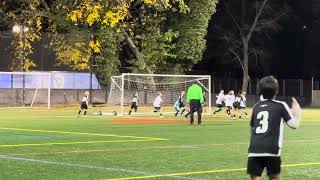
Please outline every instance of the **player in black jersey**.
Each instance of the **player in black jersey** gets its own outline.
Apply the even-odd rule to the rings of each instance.
[[[260,93],[265,98],[254,105],[250,123],[251,131],[251,138],[248,153],[248,159],[247,172],[251,177],[252,180],[260,180],[262,172],[266,167],[269,178],[273,180],[280,180],[281,162],[280,156],[283,139],[283,134],[284,122],[290,127],[294,129],[298,128],[300,122],[301,112],[300,106],[294,97],[292,100],[292,112],[285,102],[277,101],[274,99],[277,93],[279,88],[277,79],[272,76],[267,76],[259,81],[258,86],[259,95]]]
[[[131,114],[133,109],[135,113],[136,111],[137,113],[138,105],[138,92],[135,92],[132,97],[131,100],[131,104],[130,109],[128,115],[129,113],[129,117]]]

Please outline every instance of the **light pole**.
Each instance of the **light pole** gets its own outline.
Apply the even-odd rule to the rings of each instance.
[[[26,59],[25,55],[26,57],[25,46],[25,35],[29,30],[29,28],[25,26],[20,26],[22,25],[15,24],[12,28],[12,32],[17,35],[20,35],[21,33],[22,43],[22,68],[19,70],[22,70],[23,74],[23,90],[22,94],[23,92],[22,98],[23,98],[22,102],[24,106],[25,104],[25,63]]]

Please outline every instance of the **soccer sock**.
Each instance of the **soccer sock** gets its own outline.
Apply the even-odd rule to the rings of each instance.
[[[81,111],[80,109],[78,112],[78,115],[80,115]]]
[[[223,109],[220,108],[218,109],[216,109],[213,114],[214,114],[221,111]]]
[[[177,116],[179,112],[180,111],[176,111],[175,116]]]
[[[129,110],[129,115],[131,115],[132,110]]]
[[[185,109],[183,109],[181,113],[181,116],[185,111]]]
[[[88,114],[87,113],[87,111],[84,111],[84,115]]]

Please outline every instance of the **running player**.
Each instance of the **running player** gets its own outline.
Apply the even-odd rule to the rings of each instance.
[[[185,111],[185,91],[182,91],[178,99],[175,104],[175,108],[176,112],[175,115],[176,117],[179,113],[180,111],[181,116]]]
[[[250,176],[252,180],[260,180],[262,172],[266,167],[269,178],[273,180],[280,180],[281,164],[281,160],[280,158],[283,139],[284,123],[285,123],[291,128],[295,129],[299,127],[301,115],[301,109],[299,104],[294,97],[292,100],[292,112],[285,102],[277,101],[275,100],[275,96],[277,95],[279,87],[277,79],[272,76],[267,76],[260,80],[258,84],[258,92],[263,95],[264,99],[255,105],[254,105],[250,123],[251,131],[251,138],[248,153],[248,157],[247,172]]]
[[[242,118],[241,114],[244,114],[248,119],[248,113],[246,111],[246,93],[247,92],[243,91],[240,96],[241,96],[239,111],[240,115],[239,114],[239,119],[240,119]]]
[[[157,112],[161,113],[160,114],[160,117],[164,117],[163,116],[161,108],[161,105],[163,101],[161,97],[162,97],[162,93],[160,92],[159,92],[157,97],[155,99],[153,103],[154,109],[155,114]]]
[[[235,119],[237,114],[239,114],[240,104],[242,100],[242,95],[241,97],[242,93],[242,92],[241,89],[235,97],[235,100],[233,104],[234,112],[233,110],[232,118]]]
[[[232,116],[233,110],[233,104],[235,100],[234,91],[232,90],[230,91],[229,91],[228,95],[225,96],[225,100],[226,110],[227,116]]]
[[[89,93],[87,90],[84,94],[84,96],[83,96],[81,104],[80,103],[80,108],[78,112],[77,117],[79,117],[82,110],[84,110],[84,114],[82,115],[86,116],[89,105],[88,99],[89,95]]]
[[[133,109],[136,114],[138,107],[138,92],[135,92],[132,97],[131,100],[131,104],[130,109],[128,115],[129,113],[129,117],[131,114]]]
[[[223,89],[219,91],[221,92],[215,97],[217,98],[216,103],[216,108],[213,114],[214,115],[218,112],[220,112],[221,111],[223,107],[223,103],[225,100],[224,90]]]

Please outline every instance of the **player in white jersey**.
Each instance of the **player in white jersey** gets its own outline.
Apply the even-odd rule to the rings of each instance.
[[[134,110],[134,112],[137,112],[138,106],[138,98],[139,100],[138,96],[138,92],[135,92],[132,97],[131,100],[131,104],[130,109],[128,114],[129,114],[130,117],[132,110]]]
[[[228,116],[232,116],[233,110],[233,104],[235,101],[234,91],[232,90],[230,91],[229,91],[228,95],[225,96],[225,105],[227,109],[226,112]]]
[[[242,116],[240,115],[242,114],[244,114],[248,119],[248,113],[246,111],[246,105],[247,107],[246,102],[246,93],[247,92],[243,91],[240,96],[241,98],[240,102],[239,111],[240,114],[239,118],[240,120]]]
[[[163,101],[161,97],[162,97],[162,93],[160,92],[159,92],[157,97],[155,99],[153,103],[154,111],[154,112],[158,112],[160,113],[160,117],[164,117],[163,116],[161,108],[161,105]]]
[[[224,89],[220,90],[220,93],[215,97],[217,98],[216,101],[216,108],[213,114],[215,115],[216,113],[222,110],[223,106],[223,104],[225,100],[224,90],[222,90]]]
[[[88,97],[89,97],[89,93],[90,92],[86,91],[82,99],[82,101],[80,105],[80,110],[78,112],[77,117],[79,117],[82,110],[84,110],[84,115],[85,117],[89,106]]]

